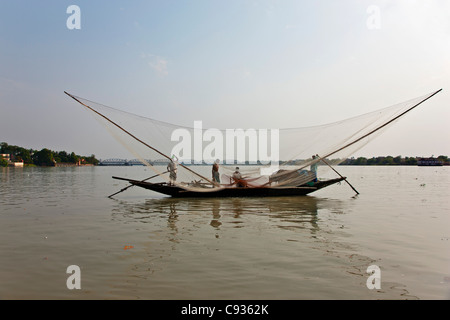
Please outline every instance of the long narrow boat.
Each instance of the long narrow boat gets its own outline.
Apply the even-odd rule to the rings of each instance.
[[[113,176],[113,179],[122,180],[126,181],[133,185],[147,189],[173,197],[183,198],[192,197],[205,197],[209,198],[214,197],[260,197],[283,196],[303,196],[326,187],[342,181],[346,179],[345,177],[341,177],[327,180],[319,180],[309,185],[302,185],[294,187],[246,187],[226,186],[222,188],[205,188],[205,190],[200,191],[190,190],[186,189],[166,183],[154,183],[118,177]]]

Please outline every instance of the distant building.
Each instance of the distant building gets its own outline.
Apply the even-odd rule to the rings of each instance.
[[[0,158],[6,160],[8,162],[8,166],[13,167],[23,167],[24,165],[24,164],[23,160],[19,161],[11,161],[11,155],[9,154],[0,154]]]
[[[13,167],[23,167],[24,165],[23,159],[22,161],[10,162],[9,161],[8,166]]]
[[[417,165],[420,166],[443,166],[443,161],[433,157],[429,157],[431,158],[418,158],[417,161]]]

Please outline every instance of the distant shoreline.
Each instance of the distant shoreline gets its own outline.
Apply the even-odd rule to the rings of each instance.
[[[369,158],[364,157],[341,159],[325,159],[328,164],[335,165],[378,165],[388,166],[395,165],[414,166],[418,165],[423,161],[433,161],[441,163],[443,165],[450,165],[450,162],[447,156],[440,155],[438,158],[431,157],[427,158],[419,157],[403,157],[399,156],[395,157],[389,156],[381,156]],[[137,159],[130,160],[126,159],[115,159],[108,159],[100,160],[98,164],[100,166],[143,166],[144,164]],[[310,159],[294,159],[296,160],[282,161],[278,161],[279,164],[291,166],[298,166],[309,165]],[[255,166],[265,165],[258,161],[255,163],[251,163],[247,161],[243,163],[229,161],[231,162],[219,163],[220,165],[239,166]],[[157,159],[155,160],[147,159],[144,161],[153,166],[164,166],[169,163],[169,159]],[[212,165],[213,161],[202,161],[202,163],[195,163],[192,159],[191,162],[180,161],[179,163],[185,166],[205,166]],[[319,165],[327,165],[319,160]]]
[[[69,153],[64,151],[53,151],[46,148],[39,151],[12,145],[2,142],[0,145],[0,166],[20,166],[60,167],[93,166],[144,166],[144,164],[137,159],[130,160],[126,159],[110,159],[100,160],[96,159],[95,155],[88,156],[83,156],[77,155],[73,152]],[[368,158],[364,157],[353,157],[345,159],[326,159],[327,163],[332,165],[347,166],[413,166],[421,165],[421,162],[437,163],[444,166],[450,165],[450,159],[446,156],[440,155],[437,157],[424,157],[380,156]],[[281,165],[302,166],[312,159],[295,159],[287,161],[278,161]],[[153,166],[165,166],[169,161],[166,159],[145,160]],[[225,163],[221,165],[251,166],[254,165],[263,165],[258,162],[255,164],[246,162],[242,163],[233,162],[235,163]],[[186,166],[210,165],[213,163],[204,162],[199,164],[191,163],[181,163]],[[434,166],[438,164],[424,164],[427,166]],[[320,161],[318,165],[327,165]]]
[[[16,166],[16,168],[34,168],[32,167],[39,168],[57,168],[80,167],[145,167],[145,165],[119,165],[121,164],[113,165],[104,165],[82,164],[79,165],[75,164],[67,164],[47,165],[43,165],[25,164],[22,166]],[[387,167],[417,167],[417,164],[374,164],[370,165],[366,164],[340,164],[337,166],[372,167],[378,166]],[[210,164],[185,164],[186,167],[193,166],[210,166]],[[237,166],[245,167],[248,166],[257,166],[260,164],[237,164]],[[156,164],[155,167],[164,167],[164,164]],[[438,166],[449,166],[449,163],[445,163]],[[236,166],[236,164],[225,164],[225,166]],[[286,164],[289,166],[299,166],[294,164]],[[438,165],[427,165],[430,167],[435,167]],[[326,166],[324,163],[319,166]],[[7,167],[15,167],[13,166],[4,166]]]
[[[90,166],[97,165],[99,161],[95,157],[95,155],[87,156],[82,156],[78,155],[73,152],[59,151],[55,151],[45,148],[38,150],[28,149],[18,146],[8,145],[5,141],[0,144],[0,167],[14,167],[33,166],[58,167],[81,166],[88,165]]]

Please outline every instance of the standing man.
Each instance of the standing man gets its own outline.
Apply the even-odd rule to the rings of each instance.
[[[220,184],[220,180],[219,167],[220,160],[218,158],[213,165],[212,168],[212,180]]]
[[[176,156],[174,155],[173,154],[171,161],[168,163],[167,168],[167,169],[169,172],[170,185],[174,185],[177,177],[177,164],[178,160]]]
[[[314,174],[314,180],[312,181],[317,182],[317,175],[318,161],[316,161],[316,155],[313,155],[312,157],[313,161],[310,167],[310,171]]]

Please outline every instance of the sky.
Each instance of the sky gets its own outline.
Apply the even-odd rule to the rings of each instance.
[[[366,113],[442,89],[440,93],[406,116],[384,134],[362,149],[354,156],[427,156],[450,155],[449,125],[450,119],[450,2],[446,0],[395,0],[390,1],[340,0],[302,1],[298,0],[260,1],[233,0],[223,1],[210,0],[126,1],[0,0],[0,142],[36,149],[46,148],[74,152],[81,155],[95,154],[98,158],[121,157],[132,158],[116,140],[78,104],[65,95],[64,91],[110,106],[146,117],[192,127],[195,121],[202,120],[204,128],[289,128],[324,124]],[[73,11],[66,10],[72,5],[78,6],[80,14],[74,21]]]

